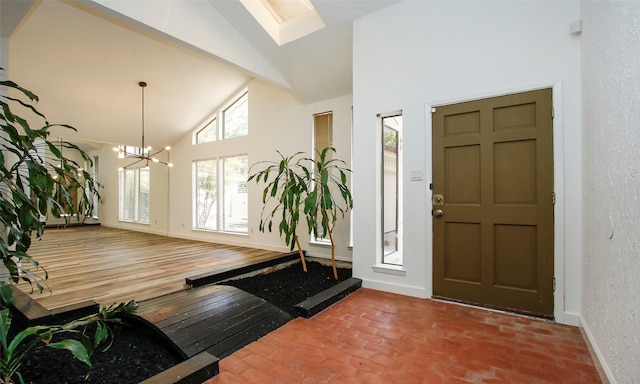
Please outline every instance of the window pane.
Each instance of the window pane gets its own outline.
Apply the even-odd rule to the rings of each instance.
[[[195,197],[194,228],[212,230],[216,230],[217,226],[216,193],[217,195],[216,164],[216,160],[206,160],[194,163],[195,187]]]
[[[223,112],[224,116],[224,128],[223,126],[224,133],[223,137],[226,139],[240,136],[244,136],[248,134],[248,94],[246,93],[242,96]]]
[[[333,146],[332,123],[332,112],[314,115],[314,152],[318,152],[322,150],[327,147]]]
[[[402,260],[401,255],[397,252],[399,249],[399,192],[399,150],[400,132],[402,124],[402,116],[390,116],[382,118],[382,135],[383,179],[382,193],[383,197],[382,204],[383,204],[382,215],[383,241],[383,263],[398,265],[402,265]]]
[[[248,197],[247,188],[248,166],[248,156],[240,156],[223,159],[224,179],[223,204],[222,227],[222,231],[247,233],[248,227],[248,210],[247,205]]]
[[[150,179],[150,172],[149,168],[142,168],[138,169],[139,175],[139,181],[138,204],[138,216],[137,221],[143,223],[149,223],[149,201]]]
[[[204,143],[211,142],[216,140],[217,130],[217,119],[213,118],[207,125],[198,131],[195,135],[195,143],[198,144]]]
[[[134,170],[122,170],[121,173],[121,192],[122,196],[121,219],[125,220],[134,221],[135,203],[135,175]]]

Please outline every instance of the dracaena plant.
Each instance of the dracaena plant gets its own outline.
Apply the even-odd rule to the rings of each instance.
[[[80,361],[88,366],[87,378],[92,367],[91,357],[96,349],[100,349],[104,352],[111,347],[113,339],[111,328],[111,324],[122,324],[122,314],[134,312],[137,308],[137,304],[134,300],[126,303],[114,304],[108,307],[101,307],[97,313],[70,322],[63,325],[46,325],[29,327],[17,333],[12,338],[9,331],[12,321],[7,308],[0,310],[0,383],[4,384],[19,383],[24,384],[25,380],[20,372],[20,367],[25,358],[35,349],[44,347],[69,351]],[[75,335],[79,337],[62,339],[66,335]],[[94,325],[90,334],[88,326]]]
[[[296,245],[302,261],[303,268],[306,272],[306,264],[297,233],[299,221],[304,217],[309,234],[313,234],[315,238],[328,238],[331,243],[331,254],[334,277],[338,279],[335,257],[335,247],[333,231],[338,219],[343,217],[353,206],[353,201],[347,180],[347,174],[351,172],[344,161],[332,157],[336,150],[331,146],[317,152],[316,159],[306,156],[304,152],[298,152],[290,156],[285,156],[276,150],[281,159],[277,161],[261,161],[251,165],[250,172],[255,171],[247,180],[265,184],[262,195],[263,206],[258,230],[271,232],[275,221],[280,220],[277,224],[279,233],[292,251]],[[256,172],[254,168],[262,168]]]
[[[95,195],[99,198],[99,185],[87,171],[69,155],[75,154],[91,165],[91,158],[75,144],[64,141],[52,141],[50,137],[52,128],[76,130],[67,124],[52,124],[35,106],[39,99],[34,93],[9,80],[2,80],[0,85],[0,256],[12,282],[25,281],[42,292],[46,285],[47,274],[27,252],[33,240],[42,237],[44,230],[43,218],[50,214],[56,217],[64,216],[65,220],[75,215],[79,220],[92,212]],[[12,302],[12,292],[6,281],[0,283],[0,295],[6,303]]]

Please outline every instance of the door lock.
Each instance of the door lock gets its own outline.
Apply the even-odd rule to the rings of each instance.
[[[444,196],[441,194],[434,194],[432,199],[432,203],[434,206],[439,205],[444,205]]]

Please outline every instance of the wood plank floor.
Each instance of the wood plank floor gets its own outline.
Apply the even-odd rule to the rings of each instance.
[[[104,305],[133,299],[141,301],[186,289],[185,277],[199,273],[239,267],[275,258],[283,254],[278,252],[187,240],[99,226],[80,226],[58,229],[47,229],[42,239],[34,242],[29,252],[49,273],[48,284],[53,293],[45,291],[41,294],[34,292],[31,296],[44,306],[51,309],[85,300],[93,299]],[[19,288],[26,292],[31,291],[27,283],[20,283]]]

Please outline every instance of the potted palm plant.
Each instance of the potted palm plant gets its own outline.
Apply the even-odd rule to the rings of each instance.
[[[280,235],[292,251],[296,245],[302,261],[303,268],[306,272],[306,264],[297,233],[299,221],[302,217],[306,221],[308,232],[316,238],[328,238],[331,243],[331,254],[334,277],[338,279],[335,257],[335,246],[333,232],[337,220],[353,207],[353,199],[347,183],[347,173],[351,172],[344,161],[333,158],[332,154],[336,152],[334,147],[327,147],[317,153],[316,159],[306,156],[302,151],[286,157],[278,151],[280,161],[261,161],[251,165],[250,172],[256,168],[262,168],[249,176],[248,181],[255,180],[256,184],[265,183],[262,195],[263,208],[261,214],[259,230],[272,232],[274,221],[280,220],[277,224]]]

